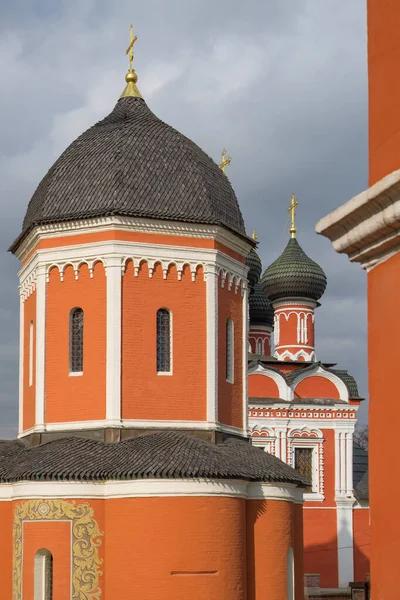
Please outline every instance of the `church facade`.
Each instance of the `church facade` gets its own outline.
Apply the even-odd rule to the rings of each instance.
[[[28,206],[22,231],[10,249],[20,259],[20,383],[18,439],[0,444],[0,565],[3,597],[15,600],[84,600],[143,598],[252,600],[267,597],[272,600],[303,600],[303,491],[310,482],[284,461],[253,446],[248,431],[247,383],[248,379],[248,268],[245,260],[255,243],[246,233],[238,202],[224,171],[188,139],[158,119],[147,106],[136,87],[137,75],[130,66],[125,90],[112,113],[73,142],[44,176]]]
[[[306,587],[329,590],[348,587],[351,581],[366,581],[369,576],[370,533],[369,526],[368,454],[352,442],[359,406],[363,399],[359,396],[356,381],[347,371],[336,368],[334,364],[321,362],[316,358],[315,339],[315,311],[328,282],[322,268],[306,255],[296,238],[294,214],[297,203],[293,195],[291,204],[292,220],[289,242],[279,258],[262,273],[261,260],[252,248],[247,261],[255,291],[250,295],[249,366],[249,429],[253,442],[300,471],[310,483],[304,494],[304,561]]]

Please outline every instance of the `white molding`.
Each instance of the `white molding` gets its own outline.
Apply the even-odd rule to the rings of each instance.
[[[44,267],[37,268],[36,289],[36,366],[35,387],[35,424],[39,426],[44,424],[45,420],[45,358],[46,352],[45,341],[46,311],[46,276]]]
[[[254,500],[265,499],[292,502],[298,504],[302,503],[302,489],[290,484],[271,484],[233,480],[191,479],[171,479],[167,480],[155,479],[145,479],[143,480],[92,482],[20,482],[9,484],[0,484],[0,501],[12,501],[22,499],[51,498],[113,499],[124,498],[202,496],[209,496],[239,498]]]
[[[359,262],[364,269],[369,270],[388,259],[400,250],[400,169],[387,175],[366,190],[357,195],[320,220],[316,226],[316,232],[330,239],[335,250],[340,253],[346,253],[352,262]]]
[[[218,312],[218,272],[215,265],[207,267],[206,276],[206,341],[207,354],[206,358],[207,372],[207,421],[215,424],[218,420],[218,321],[219,317]]]
[[[318,427],[324,430],[331,429],[341,431],[345,431],[354,432],[356,419],[348,420],[344,421],[332,418],[333,419],[325,420],[315,418],[307,420],[301,417],[290,417],[274,418],[249,416],[249,431],[263,427],[267,422],[269,427],[282,427],[284,422],[288,428],[294,426],[299,427],[312,425],[314,427]]]
[[[302,349],[294,353],[293,353],[288,350],[283,351],[285,352],[279,353],[279,347],[275,347],[274,357],[282,361],[286,359],[293,360],[298,360],[301,358],[303,358],[305,362],[315,362],[316,356],[314,350],[309,353]],[[297,347],[293,345],[288,347]],[[286,345],[281,347],[287,347]]]
[[[42,426],[35,426],[25,431],[17,437],[24,437],[33,433],[39,433],[73,431],[88,430],[98,430],[108,428],[135,429],[152,430],[169,429],[190,430],[218,431],[235,435],[243,436],[243,429],[214,422],[180,420],[182,421],[154,420],[139,420],[127,419],[117,420],[106,419],[102,420],[47,423]]]
[[[339,377],[332,373],[326,370],[320,366],[311,372],[309,371],[299,375],[295,380],[295,384],[293,390],[294,391],[299,383],[308,378],[318,376],[326,379],[332,382],[336,387],[339,393],[340,399],[348,403],[349,401],[349,395],[348,390],[345,384]]]
[[[272,303],[273,307],[276,311],[284,310],[286,306],[287,307],[297,307],[302,310],[306,307],[310,309],[312,313],[317,306],[317,302],[305,298],[299,297],[291,297],[286,299],[280,299]]]
[[[19,338],[19,402],[18,425],[18,433],[21,433],[23,430],[23,414],[24,392],[24,330],[25,326],[24,307],[24,300],[20,292],[20,317],[19,321],[20,325]]]
[[[185,223],[176,221],[167,221],[113,216],[78,220],[38,226],[29,234],[19,247],[15,254],[21,261],[33,251],[40,239],[66,237],[84,233],[85,234],[112,231],[126,231],[140,233],[157,234],[206,239],[213,239],[245,257],[252,247],[252,243],[222,227],[218,226]]]
[[[121,417],[121,322],[122,318],[121,309],[121,265],[119,256],[115,256],[113,260],[110,257],[107,262],[106,275],[106,288],[107,292],[106,311],[107,318],[106,325],[106,419],[113,420],[119,420]]]
[[[257,365],[249,369],[248,376],[255,375],[262,375],[268,377],[274,381],[277,385],[280,398],[284,400],[291,401],[293,397],[291,390],[284,379],[283,375],[274,370],[271,370],[261,364],[257,364]]]
[[[354,552],[353,548],[354,544],[353,533],[353,501],[347,502],[337,503],[337,533],[338,555],[338,579],[339,587],[343,587],[348,586],[350,582],[354,581]]]
[[[244,432],[248,430],[248,354],[249,332],[249,290],[246,286],[242,300],[242,423]]]
[[[342,411],[346,413],[356,412],[359,410],[359,406],[355,405],[345,405],[338,402],[331,405],[300,404],[296,404],[296,400],[293,400],[290,404],[282,402],[277,398],[273,404],[267,406],[262,402],[262,398],[257,399],[256,397],[249,398],[249,410],[280,410],[294,412],[294,411],[299,412],[316,411],[333,412]],[[286,417],[283,418],[297,419],[302,417]],[[260,399],[260,403],[256,401]]]

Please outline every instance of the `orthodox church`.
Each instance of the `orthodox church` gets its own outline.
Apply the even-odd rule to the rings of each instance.
[[[254,441],[269,441],[271,454],[252,446],[248,422],[248,268],[245,260],[256,244],[246,233],[237,199],[226,175],[196,144],[155,117],[140,94],[132,64],[134,39],[131,34],[129,69],[125,88],[113,111],[72,143],[44,176],[28,205],[21,233],[10,248],[20,261],[20,382],[18,439],[0,444],[0,532],[1,598],[17,600],[86,600],[142,598],[146,599],[303,600],[303,494],[311,480],[286,463],[284,429],[278,412],[267,428],[256,426],[273,411],[286,410],[290,378],[298,375],[304,389],[308,366],[324,373],[325,366],[292,360],[287,363],[288,372],[282,375],[264,347],[260,361],[251,362],[250,428]],[[342,377],[332,374],[326,379],[331,397],[337,381],[345,398],[313,407],[346,424],[353,424],[358,401],[349,395]],[[314,423],[304,435],[310,405],[306,405],[289,440],[300,444],[320,458],[321,436],[334,434],[329,427],[317,431]],[[314,299],[325,285],[321,275],[311,298],[298,307],[299,314],[312,316]],[[312,319],[304,320],[302,349],[306,352],[312,338]],[[278,350],[284,352],[286,323],[281,320]],[[329,497],[317,478],[317,503]],[[274,293],[274,306],[281,311],[281,293]],[[350,480],[340,474],[344,498]],[[272,276],[261,281],[265,289],[272,290]],[[346,449],[350,447],[346,437],[335,442]],[[272,328],[259,324],[267,339]],[[292,240],[293,253],[303,255]]]
[[[248,384],[249,402],[249,430],[254,443],[292,466],[305,476],[309,483],[304,495],[304,553],[305,585],[311,591],[348,588],[349,582],[366,580],[369,573],[369,545],[368,454],[353,442],[353,434],[361,401],[355,380],[347,371],[335,368],[335,364],[318,362],[315,351],[315,311],[327,285],[327,279],[321,267],[305,254],[296,237],[295,210],[298,203],[293,195],[290,210],[292,217],[289,242],[279,257],[262,273],[261,260],[253,247],[248,256],[249,278],[253,291],[250,295],[250,324],[249,333],[250,355]]]

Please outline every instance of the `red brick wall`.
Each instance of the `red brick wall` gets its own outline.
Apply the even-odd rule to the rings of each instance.
[[[353,525],[354,547],[354,581],[365,581],[370,571],[370,519],[369,508],[365,508],[361,509],[353,509]]]
[[[194,283],[189,266],[185,266],[179,282],[176,266],[171,266],[166,279],[163,278],[163,272],[160,264],[156,265],[152,278],[149,277],[147,263],[142,263],[138,277],[134,277],[132,262],[129,260],[122,281],[122,415],[124,419],[199,420],[205,420],[206,416],[206,296],[203,272],[199,267]],[[168,308],[172,315],[172,376],[157,375],[156,366],[156,315],[159,308]]]
[[[303,519],[304,517],[304,573],[321,573],[320,581],[321,587],[334,588],[338,586],[338,562],[337,539],[337,525],[336,510],[319,508],[321,509],[304,508]]]
[[[242,322],[243,300],[239,289],[236,294],[233,286],[230,291],[227,278],[224,287],[221,287],[221,281],[219,278],[218,299],[218,403],[218,418],[220,422],[224,424],[241,428],[243,423],[243,366],[242,362],[243,342],[243,326]],[[234,326],[234,382],[230,383],[226,381],[226,323],[229,318],[232,319]]]
[[[106,279],[103,264],[99,262],[94,267],[93,278],[90,278],[89,269],[85,264],[80,267],[78,281],[71,265],[65,269],[63,282],[57,268],[51,269],[47,291],[45,389],[46,397],[46,422],[65,422],[105,418],[106,374]],[[81,307],[84,312],[84,364],[82,376],[69,376],[69,313],[73,307]]]
[[[279,398],[279,391],[278,386],[274,380],[270,377],[264,375],[258,374],[249,375],[248,382],[248,393],[249,397],[266,398]]]
[[[7,600],[12,598],[13,563],[13,524],[12,503],[4,501],[0,503],[0,571],[1,577],[0,594],[0,598]]]

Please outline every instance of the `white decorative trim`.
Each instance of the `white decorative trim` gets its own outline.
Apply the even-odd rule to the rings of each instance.
[[[22,243],[15,253],[22,262],[36,246],[40,239],[47,238],[67,237],[82,233],[86,234],[111,231],[126,231],[139,233],[158,234],[205,239],[213,239],[242,256],[246,257],[252,246],[250,242],[222,227],[178,222],[113,216],[109,217],[89,219],[44,225],[35,228]]]
[[[24,391],[24,331],[25,325],[24,318],[24,300],[20,292],[20,317],[19,321],[20,325],[19,348],[19,406],[18,429],[18,433],[21,433],[23,430],[23,413]]]
[[[309,353],[304,350],[303,348],[295,353],[290,352],[289,350],[285,350],[284,352],[280,352],[278,347],[275,348],[274,357],[283,361],[287,359],[297,361],[303,358],[305,362],[316,362],[316,356],[314,350]],[[291,347],[296,347],[294,346],[288,346]],[[286,345],[282,347],[287,347]]]
[[[242,418],[243,430],[247,432],[248,426],[248,354],[249,326],[248,310],[249,308],[249,291],[247,287],[244,291],[242,302]]]
[[[305,310],[305,306],[309,308],[312,313],[317,306],[317,302],[312,300],[300,297],[292,297],[290,298],[277,300],[272,303],[274,310],[278,312],[278,311],[285,310],[286,307],[297,308],[300,310]]]
[[[348,586],[350,582],[354,581],[354,559],[353,548],[354,544],[353,533],[353,501],[343,501],[337,503],[337,532],[338,554],[338,571],[339,587],[343,587]]]
[[[288,440],[288,457],[287,461],[294,469],[295,465],[295,457],[294,448],[311,448],[313,451],[313,465],[312,492],[305,494],[305,500],[310,501],[320,501],[324,500],[324,468],[323,445],[324,438],[321,430],[315,428],[311,429],[307,426],[300,428],[294,428],[290,429],[287,436]]]
[[[121,417],[121,322],[122,318],[121,301],[121,263],[119,255],[107,260],[106,277],[107,298],[106,309],[107,316],[106,329],[106,419],[113,420],[119,420]]]
[[[48,498],[116,499],[121,498],[156,497],[209,496],[239,498],[254,500],[264,499],[271,500],[285,501],[302,504],[302,489],[290,484],[248,483],[244,481],[228,480],[194,479],[172,479],[168,480],[152,479],[141,480],[94,482],[21,482],[9,484],[0,484],[0,501],[7,501],[25,499]]]
[[[47,423],[43,426],[35,426],[23,432],[18,437],[24,437],[33,433],[55,432],[88,430],[112,428],[154,430],[165,429],[219,431],[235,435],[243,436],[243,430],[239,428],[212,422],[203,421],[175,420],[141,420],[127,419],[117,420],[106,419],[102,420],[65,422]]]
[[[218,272],[216,266],[209,265],[206,271],[206,316],[207,354],[206,358],[207,368],[207,421],[215,424],[218,420],[218,321],[219,317],[218,312]]]
[[[45,357],[46,353],[45,340],[46,301],[46,275],[44,266],[37,269],[36,290],[36,365],[35,390],[35,424],[39,426],[43,425],[45,421]]]
[[[351,262],[359,262],[364,269],[369,270],[388,259],[400,250],[400,169],[387,175],[366,190],[356,196],[319,221],[316,226],[317,233],[325,236],[331,240],[336,251],[347,254]]]
[[[353,491],[353,433],[354,429],[348,430],[341,430],[337,429],[335,432],[335,499],[337,502],[348,501],[348,499],[354,502]]]
[[[273,380],[276,384],[278,388],[279,396],[282,400],[292,401],[293,395],[282,374],[278,373],[277,371],[268,369],[261,364],[257,364],[257,365],[249,369],[248,374],[249,376],[257,374],[258,375],[262,375],[268,377]]]

